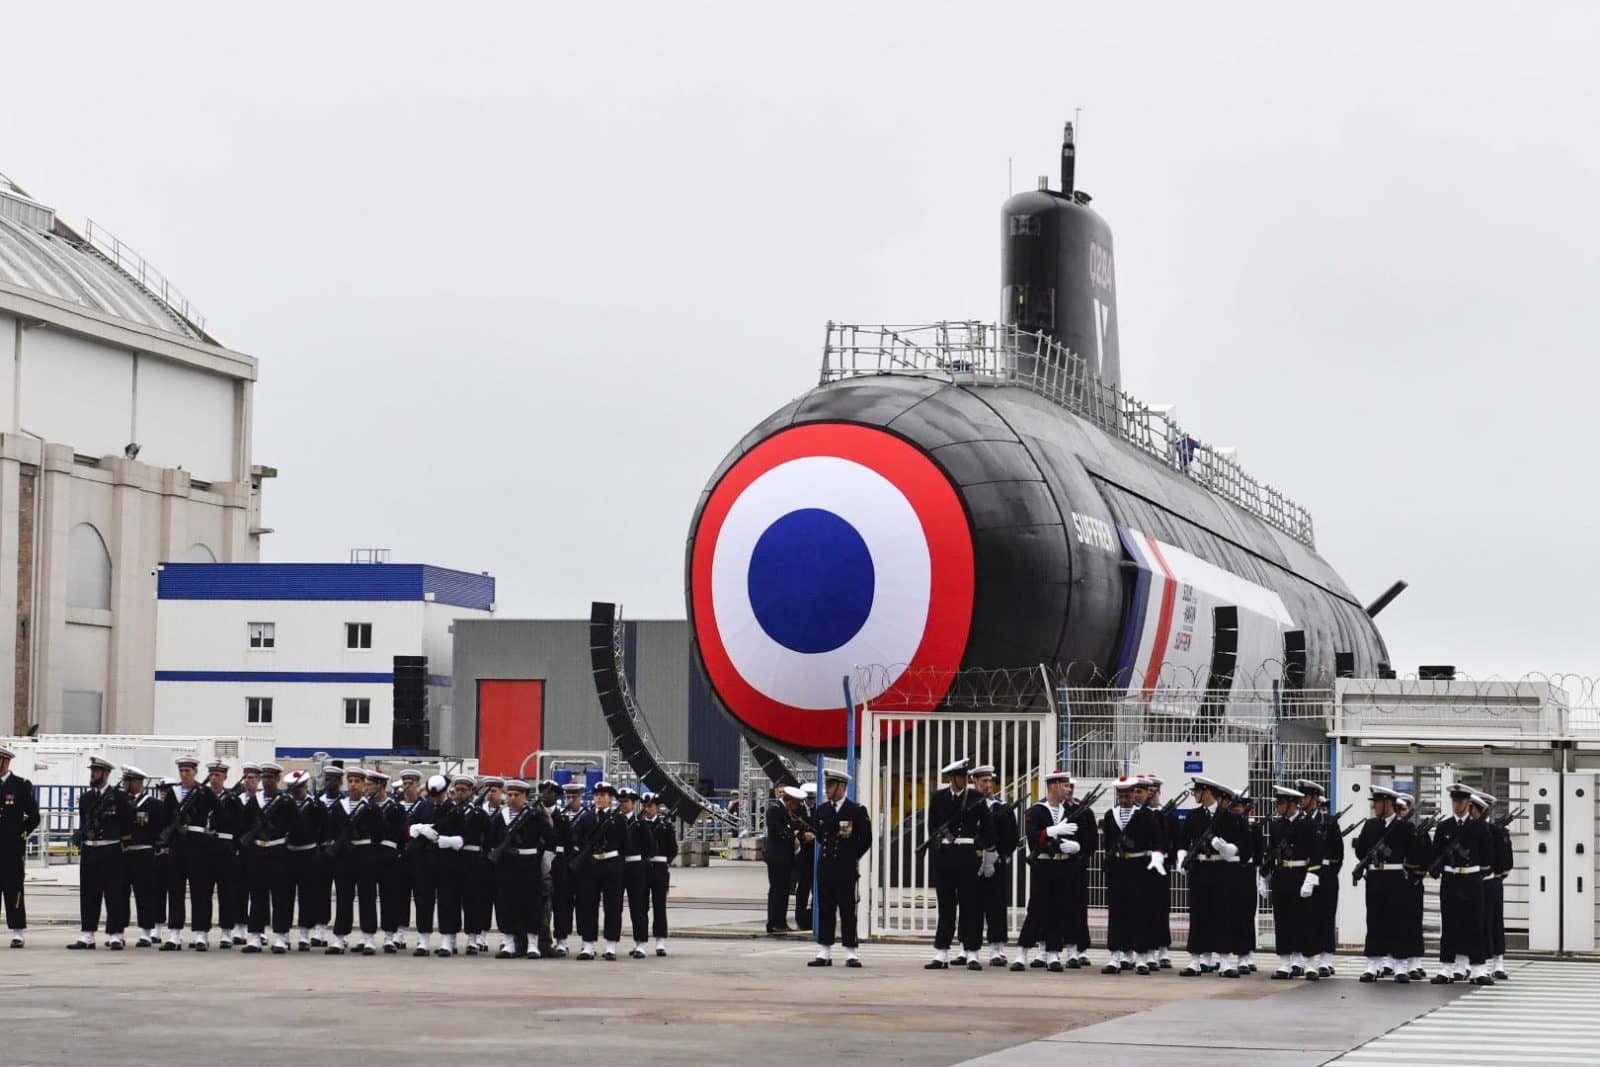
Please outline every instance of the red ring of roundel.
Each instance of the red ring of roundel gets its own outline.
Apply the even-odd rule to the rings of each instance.
[[[838,710],[806,710],[773,699],[746,682],[732,663],[721,640],[711,593],[712,560],[721,528],[733,504],[757,478],[785,462],[815,456],[836,456],[871,468],[901,490],[921,522],[930,555],[930,601],[924,635],[910,664],[875,704],[913,712],[929,710],[941,700],[961,662],[970,629],[974,595],[973,549],[966,515],[953,485],[923,451],[890,433],[866,426],[826,423],[792,427],[768,437],[738,460],[712,490],[695,531],[690,570],[693,620],[700,652],[712,685],[727,708],[741,722],[763,736],[807,750],[839,750],[845,745],[845,718],[842,693]]]

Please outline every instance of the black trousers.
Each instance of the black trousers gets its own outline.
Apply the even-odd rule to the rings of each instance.
[[[152,847],[124,851],[129,885],[132,892],[135,908],[136,926],[143,930],[150,930],[165,921],[166,889],[164,882],[164,857],[157,855]]]
[[[1189,908],[1190,923],[1187,949],[1192,955],[1228,951],[1225,933],[1228,927],[1227,902],[1224,892],[1225,864],[1219,861],[1204,861],[1195,857],[1188,870]]]
[[[1484,884],[1480,874],[1459,875],[1446,872],[1441,877],[1439,892],[1441,916],[1440,960],[1448,965],[1458,956],[1465,956],[1471,965],[1481,965],[1486,959],[1486,944],[1484,910]]]
[[[326,922],[325,913],[327,909],[328,898],[325,892],[319,899],[318,893],[322,883],[322,871],[326,858],[319,845],[308,849],[291,850],[287,852],[286,861],[290,881],[293,887],[298,923],[307,937],[312,928]]]
[[[343,938],[351,933],[356,920],[355,909],[359,903],[359,927],[363,934],[372,935],[378,931],[377,873],[376,858],[373,854],[374,845],[346,846],[334,862],[334,885],[336,901],[332,933]]]
[[[934,947],[940,950],[948,950],[958,933],[962,949],[970,953],[978,950],[982,939],[983,918],[978,889],[979,856],[971,846],[949,845],[940,847],[933,860],[935,889],[938,913]]]
[[[253,845],[249,863],[249,902],[247,928],[251,934],[261,934],[270,927],[275,934],[286,935],[292,926],[295,883],[291,874],[286,846],[280,845],[265,848]]]
[[[1504,881],[1496,876],[1484,879],[1486,937],[1485,946],[1486,958],[1504,955],[1506,942],[1504,916]]]
[[[213,900],[219,895],[225,866],[231,857],[231,842],[221,842],[198,835],[191,835],[195,840],[183,846],[188,875],[193,930],[200,934],[210,933],[213,923]]]
[[[1009,860],[998,860],[995,865],[994,874],[987,878],[979,878],[980,905],[983,913],[986,935],[984,939],[987,944],[1002,945],[1008,943],[1009,927],[1008,919],[1014,874],[1012,864]]]
[[[619,857],[605,860],[590,861],[585,870],[579,872],[577,887],[577,926],[580,939],[592,943],[599,939],[597,935],[603,933],[605,940],[614,942],[620,940],[623,896],[623,861]],[[600,920],[603,910],[603,928]]]
[[[4,908],[8,928],[14,930],[26,929],[26,917],[24,887],[24,877],[25,841],[19,836],[13,839],[0,840],[0,907]]]
[[[1229,893],[1231,924],[1234,940],[1231,950],[1243,954],[1253,953],[1256,947],[1256,925],[1258,902],[1258,893],[1256,885],[1257,869],[1254,865],[1241,863],[1226,865],[1226,875],[1230,889]]]
[[[647,881],[652,911],[652,936],[657,939],[665,939],[668,935],[667,898],[670,882],[670,863],[653,860],[648,863]]]
[[[1366,932],[1363,950],[1365,956],[1373,958],[1393,957],[1402,960],[1409,955],[1406,948],[1405,923],[1409,915],[1409,886],[1404,872],[1396,866],[1378,871],[1369,870],[1364,877],[1365,882]]]
[[[244,858],[236,853],[234,840],[215,839],[217,867],[218,924],[225,932],[246,922],[248,907],[248,894]]]
[[[1170,921],[1171,911],[1171,874],[1162,875],[1146,869],[1145,874],[1149,881],[1147,910],[1148,920],[1151,925],[1152,948],[1170,948],[1172,940]]]
[[[649,897],[649,874],[647,868],[652,861],[642,858],[634,861],[624,861],[624,886],[633,939],[641,944],[648,939],[650,902]]]
[[[766,859],[768,882],[767,909],[767,926],[769,930],[782,928],[787,925],[787,913],[789,896],[794,880],[794,866],[792,858],[775,857]]]
[[[1031,886],[1025,919],[1018,938],[1019,947],[1034,948],[1042,941],[1047,952],[1060,952],[1069,942],[1075,924],[1071,906],[1076,872],[1068,861],[1037,859],[1030,864]]]
[[[1337,914],[1340,891],[1339,877],[1342,866],[1325,864],[1320,873],[1319,884],[1313,898],[1316,908],[1318,952],[1333,953],[1337,951]]]
[[[309,894],[313,906],[310,913],[313,918],[302,920],[303,925],[322,926],[331,925],[333,918],[334,876],[335,860],[322,847],[314,851],[315,861],[309,875],[312,880]]]
[[[464,932],[470,936],[486,933],[493,923],[494,899],[494,874],[486,857],[480,852],[464,853],[462,876],[463,922]]]
[[[817,881],[818,933],[817,940],[820,945],[831,946],[835,942],[836,923],[840,941],[846,949],[858,948],[857,905],[857,886],[858,872],[854,864],[842,861],[825,861],[819,866]]]
[[[99,928],[102,904],[105,910],[107,935],[121,935],[127,926],[129,904],[126,862],[121,843],[83,847],[80,853],[80,915],[82,932],[92,933]]]
[[[181,830],[173,837],[163,865],[162,877],[166,896],[164,920],[169,930],[175,932],[185,928],[187,920],[186,907],[189,895],[193,892],[197,879],[204,879],[200,869],[207,862],[204,853],[209,846],[202,836]],[[210,912],[208,895],[207,907],[208,925]]]
[[[802,843],[793,865],[794,873],[794,911],[795,925],[802,930],[808,930],[813,926],[812,903],[812,894],[815,868],[814,845]]]
[[[1147,873],[1147,860],[1141,857],[1123,859],[1112,856],[1105,858],[1108,910],[1107,946],[1111,951],[1130,952],[1143,952],[1159,946],[1153,942],[1148,920],[1149,880],[1143,877]]]
[[[377,878],[380,903],[380,928],[387,933],[393,934],[403,927],[410,925],[412,890],[411,866],[396,854],[396,850],[385,845],[377,845]]]
[[[542,910],[541,858],[537,855],[524,856],[507,854],[495,866],[495,910],[498,929],[503,934],[516,937],[518,951],[526,951],[528,938],[537,933],[537,918]]]
[[[436,863],[426,850],[403,857],[400,865],[409,868],[409,885],[415,920],[414,924],[419,934],[431,934],[434,930],[434,916],[437,892],[435,878]]]
[[[552,868],[552,918],[554,939],[558,942],[567,940],[572,935],[575,906],[574,884],[568,868],[569,860],[566,854],[560,854],[555,858]]]
[[[432,857],[428,876],[432,883],[439,933],[446,935],[455,935],[461,932],[465,910],[463,876],[465,868],[465,857],[460,854],[442,850]]]

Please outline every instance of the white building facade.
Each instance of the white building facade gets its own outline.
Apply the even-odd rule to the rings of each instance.
[[[453,621],[492,617],[495,589],[493,577],[416,564],[257,564],[167,564],[159,575],[154,679],[156,732],[272,737],[279,757],[304,757],[320,751],[345,759],[426,751],[427,711],[450,705]],[[420,734],[404,727],[421,721]]]
[[[156,567],[161,561],[252,561],[259,558],[261,483],[273,471],[253,466],[250,442],[256,360],[220,346],[170,283],[118,243],[88,227],[80,234],[0,174],[0,724],[6,733],[148,733],[153,731]]]

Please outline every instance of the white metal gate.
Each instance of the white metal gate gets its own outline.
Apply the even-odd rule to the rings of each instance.
[[[1043,793],[1042,776],[1053,769],[1057,748],[1057,719],[1053,711],[1029,713],[913,713],[865,709],[858,762],[858,796],[872,818],[873,841],[863,878],[865,935],[931,935],[937,922],[928,851],[916,851],[928,836],[927,808],[941,783],[940,768],[961,757],[996,767],[1001,797],[1006,804],[1023,797],[1019,812]],[[1013,863],[1010,928],[1020,924],[1027,894],[1027,863]]]

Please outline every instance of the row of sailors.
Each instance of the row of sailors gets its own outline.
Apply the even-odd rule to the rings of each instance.
[[[1509,830],[1484,818],[1496,803],[1492,796],[1459,786],[1451,790],[1453,814],[1435,825],[1414,822],[1415,798],[1380,786],[1371,790],[1372,818],[1344,829],[1329,811],[1323,786],[1307,779],[1274,787],[1274,813],[1264,829],[1253,821],[1249,793],[1200,774],[1192,784],[1197,805],[1181,820],[1161,799],[1162,780],[1153,775],[1124,776],[1115,783],[1116,803],[1098,819],[1088,804],[1074,802],[1075,784],[1064,770],[1045,776],[1046,797],[1026,809],[1019,825],[1013,804],[1002,801],[994,768],[959,759],[941,771],[950,783],[935,794],[928,815],[938,918],[930,969],[982,969],[981,949],[986,940],[992,967],[1006,966],[1012,853],[1026,846],[1031,890],[1012,971],[1077,969],[1089,964],[1088,893],[1090,861],[1099,853],[1107,888],[1108,920],[1104,973],[1151,973],[1171,966],[1171,874],[1181,869],[1189,879],[1189,960],[1181,975],[1236,978],[1256,970],[1256,895],[1272,903],[1278,979],[1331,977],[1337,941],[1336,916],[1346,837],[1355,830],[1353,882],[1367,875],[1366,982],[1389,976],[1400,982],[1423,979],[1422,877],[1439,877],[1444,927],[1438,983],[1505,979],[1503,882],[1512,865]]]
[[[79,798],[81,934],[69,948],[93,948],[103,906],[108,948],[121,950],[130,918],[136,919],[137,945],[179,950],[187,926],[193,951],[210,949],[214,902],[221,949],[281,953],[322,948],[327,954],[405,952],[414,915],[416,956],[487,955],[491,928],[502,935],[497,958],[567,956],[574,928],[580,943],[577,959],[617,959],[625,902],[635,943],[630,956],[642,959],[652,938],[656,956],[666,956],[668,869],[677,852],[675,824],[654,795],[597,782],[592,806],[583,805],[583,785],[434,775],[424,784],[420,770],[401,771],[399,795],[390,794],[388,774],[328,766],[317,794],[307,773],[285,774],[278,764],[245,765],[240,783],[228,787],[229,765],[215,760],[200,782],[197,757],[177,759],[178,778],[148,790],[145,772],[125,766],[120,789],[110,786],[111,763],[91,760],[91,784]]]

